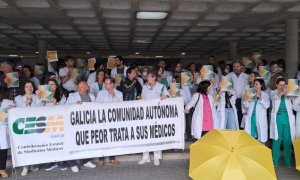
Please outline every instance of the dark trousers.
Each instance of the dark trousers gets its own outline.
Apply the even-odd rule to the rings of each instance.
[[[189,113],[185,114],[186,124],[186,135],[188,139],[192,138],[191,131],[191,126],[193,113],[191,110]]]
[[[241,98],[237,98],[236,101],[237,115],[238,117],[239,127],[241,127],[242,117],[243,119],[242,108],[242,102]]]
[[[109,160],[111,161],[116,159],[114,158],[117,156],[109,156]],[[105,157],[100,157],[99,160],[101,161],[105,161]]]
[[[5,170],[6,169],[7,155],[7,151],[9,150],[5,149],[2,149],[4,150],[0,150],[0,170]]]

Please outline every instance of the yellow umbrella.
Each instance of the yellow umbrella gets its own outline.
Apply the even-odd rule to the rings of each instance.
[[[299,138],[293,142],[294,150],[296,165],[296,169],[300,171],[300,138]]]
[[[194,179],[209,180],[236,180],[257,179],[272,180],[276,178],[274,167],[272,159],[271,150],[250,136],[244,131],[230,131],[212,130],[196,142],[190,146],[190,161],[189,176]]]

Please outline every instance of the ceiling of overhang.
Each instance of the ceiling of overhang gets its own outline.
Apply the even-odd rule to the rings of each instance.
[[[300,0],[294,0],[0,0],[0,51],[18,50],[23,51],[29,50],[36,51],[38,47],[37,39],[47,39],[49,49],[54,49],[62,51],[113,51],[152,52],[163,51],[178,52],[217,53],[228,52],[228,43],[232,41],[237,42],[239,52],[247,52],[256,49],[272,52],[280,52],[284,51],[285,33],[285,20],[300,17]],[[166,20],[137,20],[134,15],[138,11],[161,11],[170,12]],[[136,43],[136,41],[147,41],[150,43]]]

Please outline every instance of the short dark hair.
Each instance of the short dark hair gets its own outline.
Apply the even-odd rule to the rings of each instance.
[[[286,83],[286,80],[283,78],[278,78],[276,81],[277,86],[281,81],[282,81]]]
[[[35,89],[36,91],[35,86],[33,82],[29,80],[25,80],[22,84],[20,91],[22,91],[20,93],[21,95],[25,95],[25,88],[26,84],[30,83],[31,85],[32,83],[33,89],[33,93],[35,93]]]
[[[69,55],[65,56],[64,62],[65,61],[66,63],[69,59],[73,59],[74,61],[74,57]]]
[[[266,86],[264,80],[262,79],[255,79],[254,82],[259,82],[261,86],[261,90],[264,91],[266,90]]]
[[[107,80],[111,80],[109,81],[113,84],[115,84],[115,79],[112,77],[107,77],[106,76],[105,81]]]
[[[135,66],[130,66],[126,71],[126,76],[129,74],[131,74],[133,70],[134,71],[135,70]]]
[[[208,87],[212,84],[208,81],[206,80],[202,81],[201,81],[198,86],[197,91],[198,93],[203,94],[207,94]]]
[[[278,67],[279,65],[280,64],[276,61],[272,61],[270,64],[270,66],[272,66],[276,64]]]
[[[149,74],[153,77],[155,77],[156,81],[159,75],[158,74],[158,69],[154,69],[152,70],[148,73],[149,76]]]
[[[220,60],[218,64],[221,65],[226,65],[225,61],[221,60],[221,62]]]
[[[121,61],[124,62],[124,58],[123,57],[118,55],[119,56],[114,57],[117,58]]]
[[[254,74],[256,79],[258,76],[259,78],[259,73],[255,71],[253,71],[249,74]]]

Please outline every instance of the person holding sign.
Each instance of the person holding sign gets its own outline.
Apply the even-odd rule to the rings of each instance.
[[[117,74],[122,74],[125,78],[126,76],[126,72],[128,68],[128,67],[123,64],[124,62],[124,60],[122,56],[116,56],[115,59],[116,68],[115,66],[111,71],[111,77],[113,77],[113,79],[116,75]]]
[[[15,105],[13,101],[11,100],[6,99],[6,94],[3,88],[0,88],[0,176],[2,176],[4,178],[9,176],[9,175],[6,169],[7,154],[8,150],[10,147],[9,143],[8,130],[7,122],[8,114],[4,111],[7,111],[7,109],[13,108]]]
[[[145,100],[150,99],[159,98],[162,100],[163,100],[170,97],[169,93],[164,85],[158,82],[157,81],[158,75],[157,71],[153,70],[149,72],[147,76],[147,83],[143,86],[142,93],[142,99]],[[162,159],[162,151],[154,151],[154,165],[159,165],[160,163],[160,159]],[[142,158],[138,163],[139,164],[144,164],[151,161],[150,159],[149,152],[144,152]]]
[[[255,95],[252,100],[250,97],[249,97],[245,95],[244,101],[243,103],[245,107],[247,112],[245,120],[245,131],[253,137],[258,139],[260,142],[265,143],[268,139],[268,130],[267,109],[269,108],[270,104],[270,100],[269,95],[265,92],[266,88],[265,84],[263,79],[255,79],[254,82]],[[247,93],[247,90],[244,92]]]
[[[65,67],[60,69],[59,71],[59,75],[62,85],[63,88],[67,93],[68,94],[77,90],[76,79],[71,78],[72,73],[74,68],[74,58],[71,56],[66,56],[65,59]]]
[[[43,100],[45,106],[60,105],[61,105],[65,104],[66,100],[66,98],[61,90],[59,85],[56,79],[49,79],[47,83],[45,83],[51,87],[51,89],[52,99],[50,101],[46,100]],[[39,97],[40,99],[41,97],[41,93],[38,89],[36,92],[36,93]]]
[[[115,80],[111,77],[106,77],[105,80],[104,85],[105,83],[105,89],[104,89],[98,93],[96,100],[96,102],[101,103],[119,102],[123,101],[123,93],[115,89]],[[117,165],[121,163],[115,159],[117,157],[113,156],[110,156],[109,159],[110,163],[114,165]],[[100,168],[104,166],[105,162],[105,157],[101,157],[99,158],[99,162],[98,164]]]
[[[217,104],[217,111],[220,121],[220,129],[239,130],[239,126],[237,114],[237,110],[235,105],[236,101],[235,91],[232,89],[229,91],[221,91],[219,92],[220,98],[220,102],[218,106]]]
[[[280,157],[280,150],[281,144],[283,141],[284,159],[285,163],[287,167],[291,167],[291,152],[292,140],[295,140],[295,117],[293,113],[291,97],[286,96],[287,91],[286,80],[282,78],[278,78],[276,82],[277,86],[277,90],[273,93],[271,97],[272,103],[272,107],[270,125],[270,138],[273,139],[272,146],[272,153],[274,165],[277,168]]]
[[[33,82],[29,80],[26,80],[24,83],[22,88],[21,89],[21,95],[17,96],[14,101],[15,101],[16,108],[17,107],[32,107],[41,106],[43,105],[42,100],[41,102],[36,94],[34,94],[35,90]],[[27,175],[29,170],[29,166],[24,166],[22,172],[21,171],[21,176],[25,176]],[[31,170],[34,171],[38,171],[40,167],[36,166],[31,166]]]
[[[209,81],[205,80],[201,82],[200,82],[199,86],[197,90],[198,93],[195,93],[190,101],[186,106],[185,108],[185,112],[188,113],[191,108],[193,107],[195,108],[192,119],[192,135],[195,139],[199,139],[209,131],[213,129],[217,129],[220,125],[217,116],[215,107],[213,103],[213,97],[209,94],[210,90],[210,86],[211,84]]]

